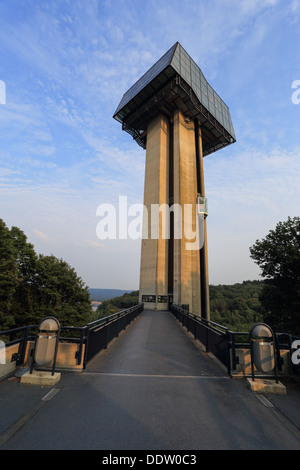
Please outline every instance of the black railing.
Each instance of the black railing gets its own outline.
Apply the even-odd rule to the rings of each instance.
[[[184,327],[194,335],[194,339],[198,339],[205,347],[207,352],[213,353],[227,368],[229,375],[231,371],[230,363],[231,363],[229,355],[229,344],[230,340],[229,334],[230,332],[228,328],[206,319],[202,318],[197,315],[190,312],[181,306],[178,306],[173,304],[169,307],[171,312]]]
[[[189,331],[205,346],[207,352],[213,353],[226,367],[229,375],[236,370],[239,363],[239,357],[236,349],[250,349],[249,332],[233,332],[228,328],[215,322],[204,319],[190,312],[181,306],[172,304],[169,309],[182,325]],[[61,327],[60,342],[67,342],[74,343],[79,345],[75,355],[76,365],[82,365],[84,369],[87,363],[99,352],[107,347],[110,341],[114,338],[143,311],[145,305],[139,304],[92,322],[82,327]],[[28,341],[34,341],[37,333],[38,325],[30,325],[25,327],[21,327],[0,332],[0,340],[4,339],[6,348],[15,344],[19,344],[18,350],[12,357],[12,361],[16,361],[16,367],[24,364]],[[282,362],[280,356],[280,350],[288,350],[291,358],[295,352],[293,345],[295,341],[299,341],[300,337],[285,333],[275,333],[278,369],[282,371]],[[300,375],[300,364],[295,363],[290,360],[292,374]]]
[[[87,331],[84,364],[83,363],[84,368],[88,362],[99,352],[107,347],[110,341],[114,338],[118,336],[121,331],[125,329],[127,325],[131,323],[144,309],[144,304],[140,304],[121,311],[90,323],[86,327]]]
[[[12,345],[19,344],[18,351],[12,355],[11,362],[16,362],[16,367],[24,364],[26,354],[27,342],[35,340],[38,328],[38,325],[28,325],[30,326],[20,327],[0,332],[0,340],[5,338],[5,347],[7,348]],[[79,344],[79,348],[76,354],[76,364],[80,366],[82,359],[83,344],[85,343],[86,335],[86,327],[66,327],[62,326],[60,329],[64,336],[60,335],[60,342],[66,342],[75,343]],[[72,332],[71,336],[65,336],[67,332]],[[79,336],[75,336],[76,332],[79,332]]]
[[[299,345],[300,338],[299,336],[297,336],[285,333],[276,333],[275,336],[278,346],[278,350],[282,349],[289,350],[291,361],[290,365],[291,365],[292,374],[294,374],[298,376],[300,376],[300,361],[299,363],[300,354],[300,352],[298,358],[297,363],[292,360],[294,356],[297,356],[296,349],[300,350],[298,345],[298,348],[293,347],[293,346],[297,341]]]
[[[3,331],[0,332],[0,340],[5,340],[5,346],[6,348],[13,345],[18,344],[18,352],[14,353],[12,357],[12,362],[15,361],[17,366],[22,365],[24,362],[26,352],[27,342],[31,340],[35,336],[31,336],[38,327],[37,325],[30,325],[25,327],[20,327]]]
[[[123,310],[116,313],[92,322],[82,327],[73,327],[61,326],[60,331],[60,342],[66,342],[78,344],[78,349],[75,354],[76,365],[82,365],[84,369],[87,363],[96,354],[108,346],[109,342],[115,337],[144,310],[143,304],[139,304]],[[19,344],[18,351],[12,355],[11,362],[16,362],[16,366],[20,366],[24,364],[26,354],[26,350],[28,341],[34,341],[38,329],[38,325],[28,325],[30,326],[21,327],[3,331],[0,332],[0,339],[5,340],[5,347],[7,348],[12,345]]]
[[[213,353],[226,367],[229,375],[236,370],[239,363],[239,357],[236,353],[237,349],[250,349],[249,332],[234,332],[224,326],[209,320],[200,317],[190,312],[183,305],[179,306],[172,304],[169,309],[173,314],[184,327],[194,335],[194,338],[199,340],[205,347],[207,352]],[[293,345],[294,341],[300,340],[300,338],[296,336],[284,333],[276,333],[275,336],[278,370],[282,371],[282,361],[280,354],[280,350],[288,350],[290,354],[290,366],[293,374],[300,376],[300,364],[293,363],[291,359],[294,352]]]

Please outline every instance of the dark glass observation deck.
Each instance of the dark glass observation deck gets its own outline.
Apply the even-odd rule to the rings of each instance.
[[[124,94],[115,112],[113,117],[122,124],[122,129],[129,133],[141,147],[146,148],[147,132],[147,125],[158,113],[162,112],[171,118],[176,108],[180,110],[187,119],[197,119],[202,130],[203,157],[236,141],[233,127],[228,107],[208,83],[201,70],[181,45],[177,42]]]

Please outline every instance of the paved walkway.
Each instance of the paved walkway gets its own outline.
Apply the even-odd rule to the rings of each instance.
[[[222,367],[196,346],[169,312],[155,312],[145,311],[105,350],[92,360],[83,374],[63,372],[61,380],[54,388],[20,384],[17,378],[0,382],[0,449],[48,449],[147,450],[161,450],[165,451],[215,449],[300,449],[300,411],[299,388],[290,388],[286,397],[270,396],[262,401],[247,388],[245,379],[230,379]]]

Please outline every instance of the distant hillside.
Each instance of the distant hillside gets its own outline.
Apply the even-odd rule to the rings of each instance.
[[[263,281],[246,281],[230,285],[210,285],[210,304],[211,320],[229,328],[233,331],[238,331],[247,332],[254,323],[263,321],[262,308],[260,301],[260,295],[263,285]],[[92,300],[97,300],[102,302],[97,311],[98,316],[106,316],[116,312],[122,308],[128,307],[133,303],[138,303],[138,291],[130,291],[107,289],[90,289]]]
[[[113,298],[124,295],[125,293],[129,293],[133,291],[134,290],[129,290],[111,289],[107,289],[89,288],[89,292],[90,294],[91,300],[103,302],[103,301],[112,299]]]
[[[120,296],[115,297],[115,298],[104,301],[98,306],[97,311],[98,318],[106,316],[117,312],[124,308],[128,308],[139,303],[139,291],[132,291],[130,292],[126,292]]]
[[[244,282],[231,285],[210,285],[210,306],[211,320],[224,326],[226,326],[233,331],[241,331],[247,332],[253,324],[263,321],[262,307],[260,300],[260,295],[263,285],[263,281],[244,281]]]

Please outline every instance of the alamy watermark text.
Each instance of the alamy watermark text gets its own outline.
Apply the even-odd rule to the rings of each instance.
[[[293,104],[300,104],[300,80],[294,80],[292,83],[292,89],[296,89],[295,90],[292,94],[291,99]]]
[[[4,81],[0,80],[0,104],[6,104],[6,86]]]
[[[174,204],[170,206],[169,204],[151,204],[149,210],[144,204],[133,204],[128,206],[127,196],[119,196],[119,203],[117,208],[112,204],[102,204],[98,206],[96,214],[101,220],[97,223],[96,232],[97,236],[100,240],[111,239],[129,239],[133,240],[142,239],[170,239],[171,235],[171,213],[173,220],[173,239],[185,239],[185,246],[186,250],[197,250],[203,247],[204,235],[204,210],[201,204]]]

